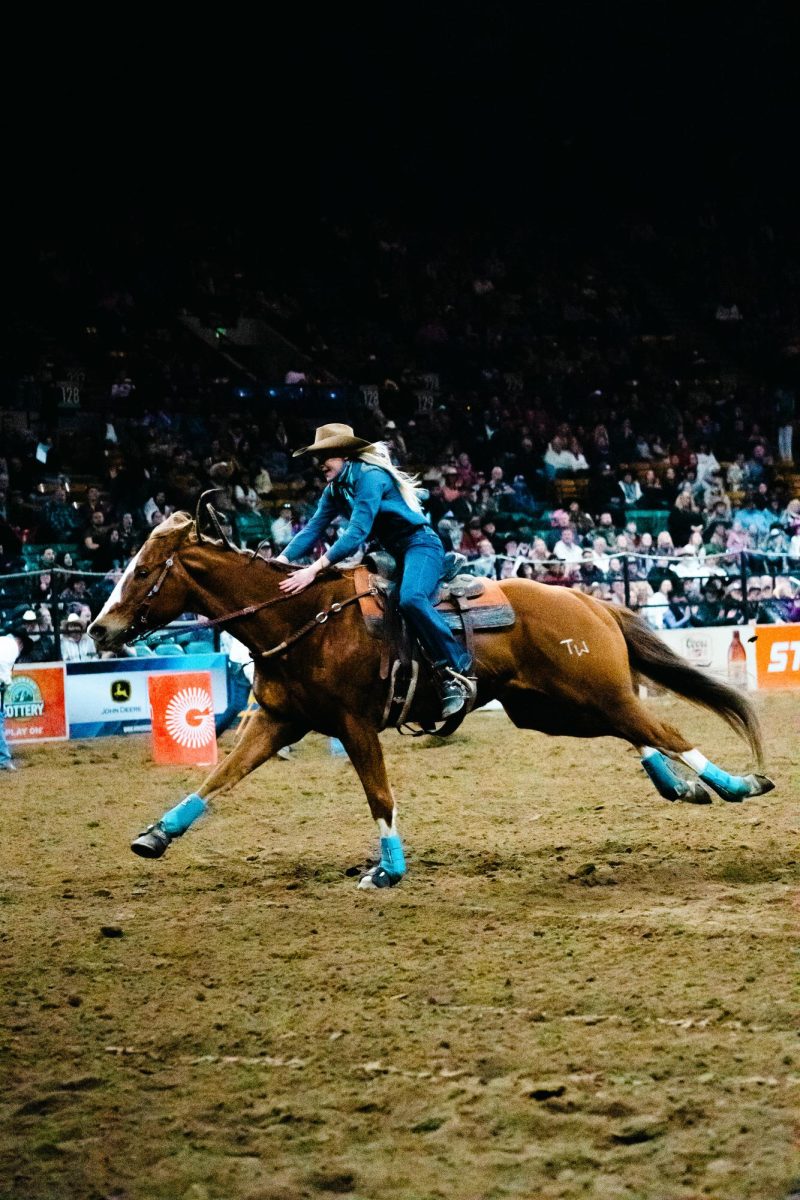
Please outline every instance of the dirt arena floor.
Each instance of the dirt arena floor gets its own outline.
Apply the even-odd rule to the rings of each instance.
[[[4,1200],[296,1200],[337,1195],[364,1200],[621,1197],[649,1200],[782,1200],[799,1188],[797,974],[798,699],[787,693],[759,699],[776,792],[740,805],[674,806],[657,797],[631,749],[613,740],[587,742],[516,732],[502,712],[478,713],[448,742],[383,735],[411,869],[403,885],[389,892],[358,892],[354,873],[378,845],[356,774],[320,737],[307,737],[288,762],[274,760],[241,784],[159,862],[139,860],[127,849],[131,837],[198,783],[203,772],[152,765],[147,736],[19,748],[19,773],[2,777],[2,1056],[0,1194]],[[734,772],[750,769],[746,747],[718,720],[673,700],[658,699],[712,757]]]

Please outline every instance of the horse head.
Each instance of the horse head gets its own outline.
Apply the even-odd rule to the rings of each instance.
[[[112,651],[152,630],[162,628],[186,609],[192,581],[181,563],[181,557],[191,547],[210,545],[220,550],[220,543],[202,532],[201,523],[204,513],[208,514],[226,550],[241,553],[229,540],[216,513],[207,501],[212,492],[206,492],[199,498],[195,519],[187,512],[176,512],[154,529],[138,553],[129,563],[101,611],[88,629],[99,651]]]

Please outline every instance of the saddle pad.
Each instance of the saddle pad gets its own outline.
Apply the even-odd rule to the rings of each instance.
[[[459,597],[459,602],[464,612],[469,612],[473,630],[486,630],[514,626],[515,614],[497,580],[482,579],[485,586],[481,594],[472,598]],[[389,589],[384,586],[380,586],[378,595],[365,595],[358,601],[369,632],[378,638],[383,633],[383,609]],[[436,605],[437,610],[441,612],[450,627],[457,631],[463,628],[461,616],[453,601],[448,598]],[[370,585],[380,583],[364,567],[356,567],[355,572],[356,591],[364,591]]]

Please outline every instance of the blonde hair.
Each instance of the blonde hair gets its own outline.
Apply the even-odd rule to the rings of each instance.
[[[359,452],[351,457],[366,464],[381,467],[389,473],[396,483],[405,503],[414,511],[419,513],[423,511],[418,491],[420,484],[419,478],[408,474],[397,467],[391,460],[389,449],[384,442],[374,442],[369,448]]]

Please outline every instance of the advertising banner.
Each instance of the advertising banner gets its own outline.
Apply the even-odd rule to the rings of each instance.
[[[68,737],[65,697],[65,673],[64,664],[60,662],[52,664],[20,664],[12,667],[12,680],[6,689],[4,698],[5,732],[9,744],[16,743],[63,740]]]
[[[217,747],[210,675],[209,671],[193,671],[150,675],[148,683],[152,720],[152,756],[155,763],[187,765],[214,765],[217,761]]]
[[[800,625],[796,624],[790,625],[758,625],[755,646],[757,670],[757,682],[759,689],[795,689],[800,687]]]
[[[757,637],[765,627],[740,626],[690,627],[674,630],[661,630],[658,635],[677,653],[699,668],[705,670],[739,687],[754,689],[757,685],[756,655]]]
[[[69,664],[67,668],[67,714],[71,738],[81,738],[147,732],[151,727],[148,680],[154,675],[195,670],[198,660],[194,655],[107,659]],[[211,690],[215,714],[224,712],[227,706],[227,657],[223,652],[201,657],[203,665],[211,676]]]

